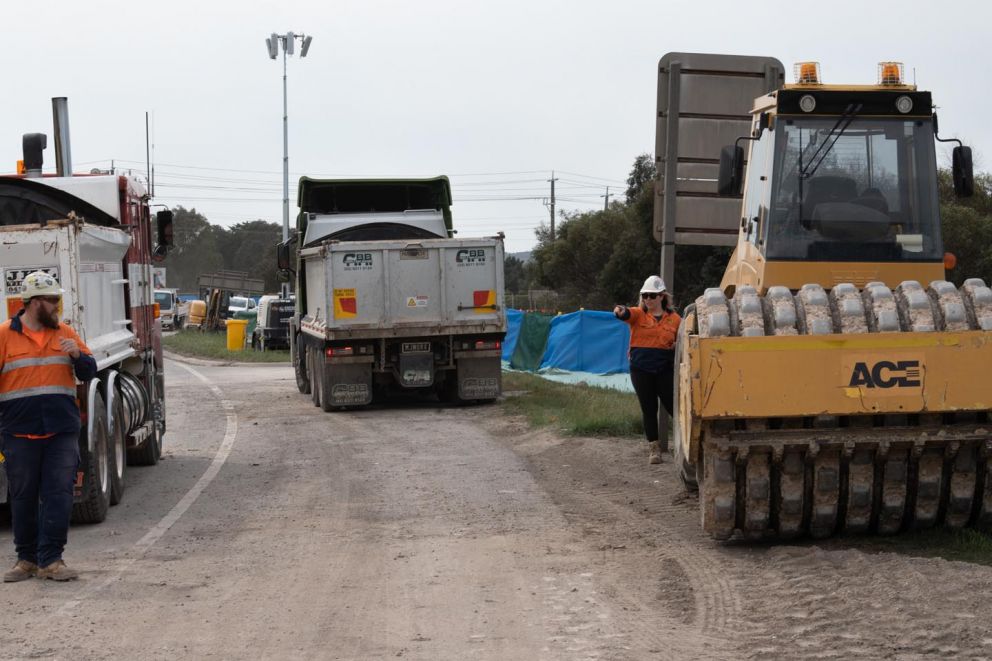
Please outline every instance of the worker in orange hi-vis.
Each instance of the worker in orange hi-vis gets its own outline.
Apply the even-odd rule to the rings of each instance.
[[[96,363],[88,349],[73,329],[59,320],[58,313],[63,291],[54,277],[41,270],[26,276],[20,288],[24,307],[16,316],[0,325],[0,449],[5,459],[17,562],[3,577],[4,582],[15,582],[36,577],[64,581],[78,578],[78,573],[65,565],[62,556],[67,538],[73,500],[73,488],[79,463],[80,410],[78,405],[76,380],[87,381],[96,375]]]

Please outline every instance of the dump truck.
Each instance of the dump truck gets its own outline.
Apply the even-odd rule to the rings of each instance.
[[[958,288],[944,274],[954,261],[942,248],[935,139],[941,142],[931,94],[905,82],[901,63],[880,63],[876,85],[828,85],[822,80],[817,62],[796,65],[795,83],[775,85],[750,104],[747,128],[721,150],[702,159],[670,158],[662,165],[670,185],[658,194],[669,207],[661,213],[669,234],[707,231],[699,218],[685,218],[695,196],[715,205],[735,205],[736,244],[720,286],[707,289],[686,311],[677,339],[672,451],[677,468],[687,487],[698,488],[703,530],[716,539],[781,539],[854,533],[889,534],[934,526],[987,526],[992,524],[992,389],[986,385],[992,366],[992,291],[980,278],[966,278]],[[735,73],[736,60],[722,61],[711,55],[671,54],[662,63],[668,77],[664,93],[666,130],[703,118],[735,119],[740,113],[730,98],[704,92],[710,76],[730,75],[762,85],[775,80],[782,65],[752,61]],[[954,190],[963,197],[974,191],[970,149],[958,143],[952,153]],[[683,164],[710,167],[710,177],[672,173]],[[728,227],[711,227],[712,244]]]
[[[103,521],[109,507],[123,500],[126,464],[150,465],[159,462],[166,425],[160,321],[153,297],[152,257],[162,254],[171,242],[172,211],[150,215],[147,190],[137,178],[111,174],[73,175],[68,146],[68,121],[64,98],[52,100],[56,120],[57,169],[54,176],[42,174],[43,151],[48,140],[44,134],[24,135],[23,172],[0,176],[0,269],[4,284],[4,304],[0,306],[0,322],[8,320],[24,306],[19,293],[22,281],[30,272],[43,271],[56,277],[64,291],[59,312],[60,318],[77,332],[93,353],[98,370],[96,378],[77,385],[82,424],[79,442],[81,460],[74,489],[73,521],[88,523]],[[0,504],[7,501],[6,477],[0,464]]]
[[[503,237],[454,238],[451,215],[451,189],[446,176],[427,179],[333,180],[301,178],[298,191],[299,214],[295,233],[278,248],[278,266],[294,273],[297,309],[290,321],[290,345],[298,389],[326,411],[366,405],[391,391],[438,394],[443,400],[457,403],[494,401],[501,392],[501,344],[506,328],[503,286]]]

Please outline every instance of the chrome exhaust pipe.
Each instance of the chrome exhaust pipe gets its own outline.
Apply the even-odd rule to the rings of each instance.
[[[57,176],[62,177],[72,176],[73,172],[72,168],[67,99],[66,97],[54,97],[52,101],[53,118]]]

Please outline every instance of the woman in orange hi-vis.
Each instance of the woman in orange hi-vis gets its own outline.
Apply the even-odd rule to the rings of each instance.
[[[640,291],[640,305],[636,307],[617,305],[614,309],[615,316],[629,325],[631,334],[629,355],[631,381],[639,401],[642,412],[645,435],[649,445],[649,464],[661,463],[658,421],[658,405],[659,399],[670,416],[673,410],[674,349],[681,318],[674,309],[665,284],[661,277],[655,275],[647,278]]]

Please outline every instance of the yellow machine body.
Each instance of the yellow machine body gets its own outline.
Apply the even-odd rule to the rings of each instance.
[[[699,487],[703,528],[717,539],[819,537],[848,532],[890,533],[933,525],[992,526],[992,386],[992,291],[979,279],[969,280],[959,289],[945,280],[936,195],[936,161],[924,130],[931,125],[930,94],[907,85],[841,86],[789,85],[756,100],[754,110],[743,188],[740,237],[719,287],[708,290],[686,313],[678,338],[673,450],[682,480]]]

